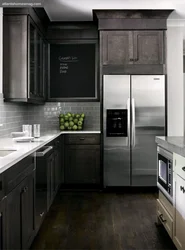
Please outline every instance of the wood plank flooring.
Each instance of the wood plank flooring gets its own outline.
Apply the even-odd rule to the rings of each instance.
[[[162,227],[158,228],[155,226],[156,216],[156,195],[149,193],[125,193],[81,192],[60,192],[57,196],[40,230],[38,235],[33,243],[31,248],[32,250],[39,249],[75,250],[155,250],[169,250],[176,249],[167,233]]]

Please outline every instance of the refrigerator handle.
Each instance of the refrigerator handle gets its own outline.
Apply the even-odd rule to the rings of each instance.
[[[131,131],[132,135],[132,147],[135,147],[135,101],[133,97],[132,99],[132,133]]]
[[[130,139],[130,98],[128,98],[127,101],[127,128],[128,142],[128,147],[130,147],[130,142],[131,144]]]

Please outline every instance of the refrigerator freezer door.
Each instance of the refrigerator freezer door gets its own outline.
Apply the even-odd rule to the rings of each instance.
[[[131,177],[132,186],[156,186],[157,182],[157,165],[156,161],[157,157],[156,149],[155,136],[161,136],[165,134],[165,75],[136,75],[131,77],[131,92],[132,96],[131,109],[131,125],[132,129],[131,140],[131,165],[132,179]]]
[[[103,119],[104,153],[104,186],[130,186],[130,75],[104,75],[103,82]],[[127,137],[116,136],[108,137],[107,134],[107,127],[106,129],[107,121],[107,109],[113,110],[117,110],[122,109],[127,110]]]

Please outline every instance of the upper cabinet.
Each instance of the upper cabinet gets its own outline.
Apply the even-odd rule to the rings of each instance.
[[[101,31],[102,57],[102,65],[123,65],[138,64],[143,65],[162,64],[164,63],[163,42],[163,31]]]
[[[166,72],[165,58],[166,42],[166,36],[165,32],[166,28],[166,20],[171,11],[172,10],[124,10],[126,11],[120,10],[95,10],[94,13],[98,20],[98,26],[100,33],[100,65],[102,74],[165,74]]]
[[[3,87],[4,97],[6,101],[27,102],[32,103],[36,103],[40,104],[44,103],[46,95],[45,93],[46,87],[45,88],[46,80],[44,69],[46,69],[46,63],[47,59],[45,55],[44,56],[47,45],[47,42],[45,41],[43,33],[41,31],[40,27],[37,26],[38,18],[35,14],[35,20],[33,21],[32,17],[27,13],[13,14],[9,10],[7,14],[5,10],[3,21],[4,30],[3,43],[3,72],[4,70],[3,79]]]

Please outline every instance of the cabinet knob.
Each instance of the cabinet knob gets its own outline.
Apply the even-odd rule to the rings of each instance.
[[[185,171],[185,165],[183,168],[182,166],[182,170]]]

